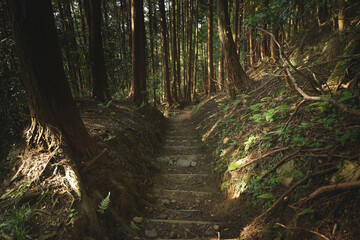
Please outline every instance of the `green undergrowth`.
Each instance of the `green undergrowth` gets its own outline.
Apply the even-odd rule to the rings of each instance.
[[[359,154],[360,128],[358,121],[351,116],[344,115],[340,111],[330,104],[325,102],[303,101],[301,96],[287,91],[285,83],[279,82],[263,93],[265,88],[274,83],[265,81],[258,84],[258,88],[247,94],[238,95],[236,100],[232,101],[223,93],[206,100],[194,111],[194,116],[200,126],[203,140],[213,152],[214,161],[214,171],[221,177],[221,188],[229,198],[244,199],[250,198],[249,207],[257,214],[261,214],[274,204],[284,192],[296,182],[311,174],[333,167],[337,167],[337,173],[341,172],[346,161],[350,161],[356,167],[360,166],[359,159],[353,157]],[[289,208],[281,209],[282,214],[275,212],[273,221],[291,222],[296,218],[306,219],[304,226],[310,226],[313,221],[321,227],[332,227],[326,225],[321,204],[314,204],[308,208],[306,203],[297,208]],[[333,172],[316,178],[310,178],[301,184],[284,199],[289,204],[294,204],[321,186],[331,184]],[[359,100],[356,94],[345,91],[333,98],[350,107],[359,109]],[[272,233],[280,226],[274,229],[271,222],[267,236],[278,237]]]

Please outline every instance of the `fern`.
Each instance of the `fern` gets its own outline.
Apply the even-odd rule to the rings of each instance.
[[[110,192],[109,192],[106,198],[104,198],[101,202],[98,207],[97,212],[102,213],[104,213],[107,208],[109,207],[110,201]]]

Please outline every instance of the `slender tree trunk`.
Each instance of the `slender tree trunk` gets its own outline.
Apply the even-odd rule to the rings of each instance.
[[[175,7],[176,5],[175,0],[172,0],[172,34],[173,32],[172,39],[172,54],[173,74],[173,78],[172,91],[172,95],[175,101],[178,102],[177,92],[177,88],[178,84],[177,85],[178,78],[177,69],[177,40],[176,21]]]
[[[161,37],[163,57],[163,63],[164,83],[164,87],[165,103],[167,107],[169,107],[173,104],[173,100],[171,96],[170,85],[169,61],[168,43],[167,36],[167,28],[165,12],[164,0],[159,0],[159,6],[161,22]]]
[[[157,90],[156,85],[156,80],[154,76],[155,72],[155,63],[154,44],[154,39],[155,39],[153,23],[154,21],[153,12],[152,1],[150,0],[148,0],[149,20],[149,25],[150,43],[150,48],[151,66],[151,73],[153,77],[152,82],[153,99],[153,103],[155,107],[157,106],[157,102],[156,91]]]
[[[345,24],[344,25],[345,21],[344,22],[345,18],[345,0],[339,0],[338,7],[339,5],[338,16],[338,29],[339,33],[343,33]]]
[[[250,86],[251,81],[242,68],[239,62],[239,58],[237,54],[234,42],[232,36],[232,32],[230,27],[230,23],[228,14],[227,5],[225,0],[217,0],[218,22],[219,28],[219,32],[220,40],[224,54],[228,77],[237,92],[238,91],[247,88]]]
[[[146,101],[146,59],[145,61],[146,54],[145,50],[146,40],[144,19],[143,4],[143,0],[131,0],[131,7],[132,41],[132,82],[131,86],[130,95],[133,101],[139,104]]]
[[[222,51],[221,50],[219,58],[218,71],[219,90],[222,91],[224,88],[224,55]]]
[[[180,11],[181,6],[180,4],[180,0],[178,0],[177,3],[177,27],[178,32],[177,35],[177,59],[176,57],[177,77],[178,77],[177,82],[178,86],[177,87],[178,99],[182,99],[181,86],[181,71],[180,46],[180,38],[179,36],[181,32],[180,30],[181,28],[180,22],[181,24]]]
[[[192,1],[190,0],[188,0],[187,3],[188,8],[186,9],[188,10],[187,17],[187,73],[186,82],[187,80],[186,87],[186,92],[185,97],[188,102],[191,102],[191,90],[192,70],[192,29],[193,25],[192,16]]]
[[[216,91],[215,81],[214,76],[213,57],[213,2],[212,0],[208,0],[208,5],[207,3],[208,9],[208,15],[207,19],[208,25],[208,86],[209,84],[208,90],[209,90],[208,94],[210,95]]]
[[[194,66],[194,78],[193,82],[191,98],[194,100],[196,99],[196,90],[197,78],[197,74],[198,56],[198,0],[196,0],[196,12],[195,17],[196,15],[195,30],[195,49]]]
[[[186,1],[180,1],[178,2],[182,2],[181,8],[182,24],[181,31],[182,29],[182,48],[183,66],[183,96],[185,101],[186,99],[186,89],[187,81],[186,83],[187,71],[186,62],[187,57],[186,40],[186,30],[185,32],[186,24],[185,18],[186,14],[186,10],[185,12],[186,6],[185,8]]]

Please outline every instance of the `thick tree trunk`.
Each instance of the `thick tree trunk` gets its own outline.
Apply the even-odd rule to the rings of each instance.
[[[146,88],[146,53],[145,49],[146,41],[145,28],[144,19],[143,4],[143,0],[131,0],[131,5],[132,43],[132,81],[130,93],[130,97],[135,103],[140,104],[143,102],[146,102],[147,97]]]
[[[180,38],[179,36],[181,32],[180,29],[181,29],[180,22],[181,24],[180,13],[180,7],[181,9],[180,1],[178,1],[177,4],[177,25],[178,32],[177,35],[177,59],[176,57],[177,77],[178,77],[177,82],[178,99],[182,99],[181,86],[181,62],[180,55],[181,57],[180,50]]]
[[[23,81],[28,94],[30,113],[32,124],[27,133],[27,139],[30,144],[42,145],[52,150],[53,139],[57,137],[63,137],[67,144],[69,152],[72,157],[75,161],[71,162],[79,167],[82,159],[96,156],[99,152],[98,147],[88,133],[72,98],[70,88],[66,80],[65,74],[62,67],[61,52],[58,43],[57,35],[50,1],[7,0],[8,4],[12,28],[22,72]],[[82,210],[89,218],[89,223],[83,231],[88,231],[97,238],[101,238],[99,226],[96,213],[94,206],[89,207],[92,203],[87,196],[81,182],[79,182],[79,189],[76,190],[80,192]],[[80,178],[75,169],[76,177]]]
[[[154,26],[154,22],[155,20],[153,16],[153,12],[152,1],[150,0],[148,0],[149,19],[149,23],[150,43],[150,47],[151,67],[151,73],[154,77],[155,72],[155,66],[154,41],[155,37],[154,30],[155,32]],[[157,89],[156,85],[157,86],[156,82],[157,80],[153,77],[153,79],[152,82],[153,99],[153,103],[156,108],[157,104],[157,95],[156,93]]]
[[[227,5],[225,0],[217,0],[218,21],[219,29],[219,34],[222,47],[224,55],[227,72],[229,79],[234,87],[236,91],[247,88],[250,86],[251,81],[248,77],[245,72],[242,68],[239,62],[239,58],[237,54],[234,42],[232,36],[232,32],[230,27],[230,23],[228,15]]]
[[[208,88],[209,92],[207,93],[210,95],[215,92],[216,92],[216,89],[214,77],[213,56],[213,5],[212,0],[208,0],[208,15],[207,19],[208,25],[208,36],[207,34],[208,40]]]
[[[107,94],[106,84],[107,79],[105,63],[103,46],[101,32],[101,0],[89,0],[90,6],[90,16],[91,18],[89,30],[89,49],[91,66],[91,70],[93,82],[93,92],[92,90],[93,97],[97,98],[101,101],[104,101],[110,97]]]
[[[167,107],[169,107],[173,104],[173,100],[171,96],[170,85],[169,61],[169,57],[167,33],[167,28],[165,12],[164,0],[159,0],[159,6],[161,22],[161,35],[163,62],[164,85],[164,91],[165,103]]]

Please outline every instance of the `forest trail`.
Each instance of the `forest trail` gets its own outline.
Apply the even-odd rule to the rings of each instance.
[[[157,161],[160,166],[160,172],[154,175],[153,180],[154,186],[152,190],[157,202],[151,207],[144,222],[145,228],[145,235],[147,239],[219,239],[221,223],[215,218],[216,206],[216,201],[221,200],[221,195],[219,187],[212,172],[213,167],[211,159],[202,147],[200,138],[197,134],[194,123],[191,120],[191,109],[186,109],[182,110],[176,110],[175,116],[170,119],[170,126],[165,138],[164,145],[158,156]]]

